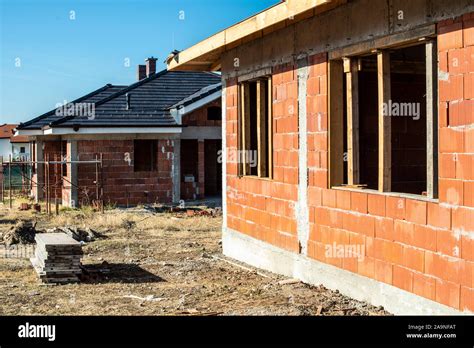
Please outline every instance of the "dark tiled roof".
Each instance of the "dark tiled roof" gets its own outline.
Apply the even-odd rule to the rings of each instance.
[[[125,86],[119,86],[108,84],[107,85],[73,101],[70,103],[96,103],[113,94],[127,87]],[[62,116],[57,116],[56,113],[56,108],[29,121],[21,124],[16,128],[18,129],[27,130],[40,129],[45,126],[49,125],[50,123],[58,120],[62,118]]]
[[[177,103],[170,107],[170,109],[174,108],[178,108],[187,106],[199,100],[215,93],[216,92],[221,91],[222,87],[222,83],[220,81],[219,83],[207,86],[203,88],[191,95],[183,99]]]
[[[122,90],[96,103],[94,117],[77,116],[64,118],[54,122],[50,127],[69,127],[73,126],[90,127],[149,126],[176,126],[176,122],[169,112],[169,107],[207,86],[219,83],[221,79],[219,75],[207,72],[190,72],[182,71],[170,72],[165,70],[137,82]],[[129,99],[129,107],[127,110],[127,95]]]

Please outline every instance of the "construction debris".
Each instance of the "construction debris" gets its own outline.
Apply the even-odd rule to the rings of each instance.
[[[31,209],[31,205],[27,203],[21,203],[19,209],[21,211],[26,211]]]
[[[279,281],[278,284],[281,285],[287,285],[296,284],[302,282],[298,279],[284,279],[286,280]]]
[[[57,227],[49,229],[45,232],[50,233],[64,233],[66,234],[75,240],[79,242],[90,242],[96,239],[101,237],[101,234],[94,230],[88,227],[84,228],[84,229],[73,226],[66,226],[62,227]]]
[[[64,283],[79,282],[78,274],[81,275],[80,261],[83,254],[81,244],[64,233],[46,233],[36,235],[35,240],[37,244],[35,252],[35,257],[30,259],[40,279],[44,283]]]
[[[20,221],[8,231],[3,235],[3,241],[7,247],[14,244],[30,244],[35,242],[35,236],[37,232],[35,228],[37,224],[30,221],[25,221]]]

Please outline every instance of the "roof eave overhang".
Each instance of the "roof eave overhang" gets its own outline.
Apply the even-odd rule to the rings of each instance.
[[[313,16],[320,13],[328,11],[348,1],[346,0],[286,0],[224,30],[183,51],[169,59],[167,67],[170,71],[219,71],[221,66],[220,58],[223,52],[227,50],[256,39],[272,32]]]
[[[150,126],[144,125],[142,126],[104,127],[62,127],[46,128],[42,130],[42,135],[62,135],[85,134],[179,134],[183,131],[181,126]]]

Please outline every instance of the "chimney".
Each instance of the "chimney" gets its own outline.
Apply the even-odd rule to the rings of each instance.
[[[146,66],[144,65],[138,65],[137,70],[137,80],[139,81],[145,78],[146,78]]]
[[[156,64],[157,58],[151,57],[146,59],[146,73],[147,77],[148,77],[156,72]]]

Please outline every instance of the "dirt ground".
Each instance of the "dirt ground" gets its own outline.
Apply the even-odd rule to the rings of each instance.
[[[10,211],[0,204],[0,245],[4,233],[20,219],[36,220],[38,230],[67,225],[81,227],[88,226],[103,234],[103,238],[84,244],[83,264],[90,270],[95,270],[95,277],[77,284],[59,285],[41,285],[28,258],[0,257],[0,315],[389,315],[384,310],[349,298],[320,286],[311,286],[247,266],[222,255],[220,237],[221,217],[199,216],[171,213],[157,213],[153,210],[141,208],[108,210],[103,214],[86,210],[64,211],[58,216],[47,217],[44,213],[21,212],[16,209]]]

